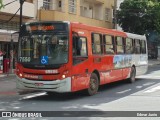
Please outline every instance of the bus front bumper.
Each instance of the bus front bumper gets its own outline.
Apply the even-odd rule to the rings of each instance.
[[[23,90],[39,90],[46,91],[57,92],[61,93],[66,92],[71,92],[71,78],[69,77],[62,80],[46,81],[29,80],[28,80],[24,78],[19,78],[17,75],[16,86],[17,88]]]

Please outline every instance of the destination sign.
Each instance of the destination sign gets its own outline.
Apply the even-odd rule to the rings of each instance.
[[[33,24],[27,24],[26,27],[24,26],[27,31],[30,32],[37,32],[44,31],[42,32],[49,31],[67,31],[68,28],[66,24],[62,23],[33,23],[35,24],[31,23]]]

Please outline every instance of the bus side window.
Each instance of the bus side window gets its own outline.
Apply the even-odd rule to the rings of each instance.
[[[82,46],[80,51],[80,55],[83,56],[87,56],[87,39],[84,37],[80,37],[80,38],[82,42]]]
[[[141,42],[141,52],[142,54],[146,54],[146,43],[143,39]]]
[[[140,54],[140,40],[136,39],[135,40],[135,52],[136,54]]]
[[[105,54],[114,54],[115,50],[114,52],[113,38],[112,40],[113,37],[109,35],[104,35],[104,41],[105,47],[104,45],[105,50]]]
[[[78,43],[72,43],[76,45],[73,46],[73,50],[77,50],[75,51],[73,51],[77,53],[73,53],[73,64],[75,65],[82,62],[88,58],[87,43],[87,38],[85,37],[81,37],[80,36],[79,41]],[[79,46],[79,47],[76,46],[80,45]]]
[[[95,54],[102,54],[102,49],[103,51],[102,46],[103,48],[102,41],[102,35],[97,33],[92,33],[92,53]]]
[[[121,37],[116,37],[116,41],[117,49],[117,54],[124,54],[124,47],[123,38]]]
[[[133,52],[133,43],[131,38],[126,38],[125,43],[126,41],[125,45],[126,45],[125,49],[125,53],[128,54],[132,54]]]
[[[73,32],[72,38],[73,42],[73,55],[76,56],[80,55],[80,53],[82,46],[82,41],[78,35],[77,33]]]

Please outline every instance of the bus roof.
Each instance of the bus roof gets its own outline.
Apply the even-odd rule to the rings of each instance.
[[[146,40],[146,39],[145,35],[141,35],[130,33],[125,32],[116,30],[117,29],[110,29],[101,27],[93,26],[85,24],[78,22],[62,21],[37,21],[33,22],[25,23],[25,24],[40,23],[66,23],[70,24],[75,28],[81,29],[81,28],[85,30],[88,30],[93,32],[107,34],[115,36],[119,36],[126,37],[134,39]]]
[[[131,33],[127,33],[126,31],[126,33],[129,39],[130,38],[135,39],[146,40],[146,39],[145,35],[139,35]]]
[[[71,25],[75,28],[82,29],[80,28],[94,32],[99,33],[107,34],[115,36],[115,35],[118,36],[127,37],[126,33],[124,32],[113,29],[104,28],[102,27],[92,26],[77,22],[71,22]]]

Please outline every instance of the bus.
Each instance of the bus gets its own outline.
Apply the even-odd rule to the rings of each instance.
[[[136,75],[140,75],[146,73],[148,67],[147,44],[145,36],[122,32],[116,30],[103,28],[99,27],[91,26],[76,22],[58,21],[47,21],[45,22],[38,22],[26,23],[22,25],[20,35],[18,46],[18,58],[16,68],[17,84],[17,88],[23,90],[35,90],[46,91],[47,93],[54,92],[62,93],[69,92],[74,92],[82,90],[85,90],[88,95],[93,95],[97,93],[99,86],[105,84],[121,80],[127,80],[130,82],[135,82]]]

